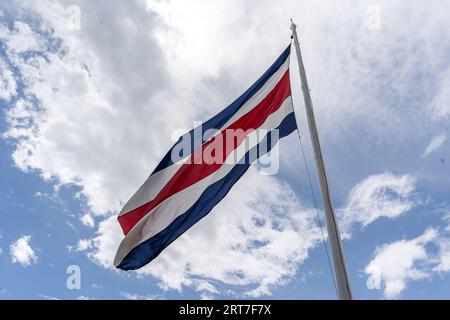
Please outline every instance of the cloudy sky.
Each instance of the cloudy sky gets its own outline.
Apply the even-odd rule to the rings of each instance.
[[[262,175],[253,167],[212,213],[174,243],[153,262],[138,272],[118,272],[111,264],[122,234],[114,216],[151,172],[179,134],[214,115],[248,88],[268,67],[290,42],[289,17],[297,22],[317,120],[355,297],[359,299],[450,299],[450,259],[450,62],[450,2],[443,1],[289,1],[199,0],[123,1],[89,0],[47,1],[3,0],[0,9],[0,298],[67,299],[269,298],[282,299],[334,299],[336,294],[297,135],[292,135],[280,143],[280,170],[275,176]],[[291,59],[293,98],[317,200],[319,195],[295,59]],[[79,286],[67,286],[73,269],[80,274]]]

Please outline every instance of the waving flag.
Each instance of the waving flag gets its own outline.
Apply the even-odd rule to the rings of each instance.
[[[269,152],[281,138],[287,136],[297,128],[292,104],[289,73],[289,65],[290,45],[259,80],[229,106],[215,116],[198,127],[183,135],[169,151],[146,181],[130,199],[119,214],[118,219],[125,236],[118,249],[114,262],[116,267],[125,270],[132,270],[140,268],[154,259],[171,243],[197,222],[208,214],[225,196],[232,187],[247,170],[253,161]]]

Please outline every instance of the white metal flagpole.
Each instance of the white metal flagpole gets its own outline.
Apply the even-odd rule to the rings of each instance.
[[[295,25],[291,18],[291,29],[297,56],[303,94],[309,129],[311,137],[320,187],[321,193],[327,225],[328,236],[332,254],[335,276],[338,289],[339,299],[344,300],[352,300],[352,293],[347,271],[339,230],[334,212],[327,178],[316,126],[311,97],[301,53]]]

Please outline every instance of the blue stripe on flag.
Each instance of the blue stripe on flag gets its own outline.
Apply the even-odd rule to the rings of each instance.
[[[192,226],[204,217],[223,199],[233,186],[248,169],[251,164],[246,162],[245,164],[236,164],[227,176],[208,187],[194,205],[184,213],[176,218],[168,227],[154,236],[135,247],[120,263],[117,268],[125,270],[135,270],[145,265],[154,259],[168,246]],[[297,127],[294,113],[293,112],[286,116],[278,128],[279,132],[279,139],[286,136],[295,131]],[[267,153],[276,145],[277,141],[271,141],[271,132],[269,132],[261,143],[253,148],[259,148],[259,145],[267,143]],[[249,150],[246,155],[247,157],[253,150]]]
[[[204,123],[202,125],[202,130],[194,129],[179,138],[178,142],[170,149],[152,173],[153,174],[168,167],[173,164],[172,157],[172,151],[177,145],[183,141],[183,145],[187,145],[192,146],[189,154],[182,154],[183,150],[186,151],[184,147],[182,149],[179,160],[181,160],[191,155],[193,151],[199,147],[211,137],[194,137],[194,133],[202,134],[208,130],[213,129],[219,129],[253,96],[283,64],[286,60],[290,53],[290,44],[269,69],[265,72],[263,76],[258,80],[243,94],[231,104],[222,111]],[[190,140],[189,145],[185,139]]]

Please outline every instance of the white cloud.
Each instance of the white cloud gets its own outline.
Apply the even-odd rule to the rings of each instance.
[[[83,224],[84,225],[90,228],[96,227],[95,226],[95,221],[91,214],[88,213],[88,214],[83,215],[80,219],[80,220]]]
[[[113,268],[113,263],[114,257],[120,242],[123,238],[123,234],[121,229],[117,221],[117,217],[113,215],[100,222],[95,236],[92,240],[95,251],[89,253],[89,257],[94,261],[105,268]]]
[[[390,218],[396,218],[412,209],[417,203],[413,196],[416,184],[416,179],[409,175],[397,175],[387,172],[380,174],[370,176],[357,184],[350,191],[343,209],[338,210],[339,219],[341,223],[342,232],[344,237],[349,238],[350,236],[352,227],[356,224],[362,225],[364,227],[378,219],[383,217]]]
[[[367,276],[367,288],[373,289],[383,290],[384,296],[391,299],[399,297],[406,288],[408,282],[429,278],[435,275],[450,272],[450,215],[448,214],[443,218],[444,223],[449,225],[440,228],[434,227],[430,227],[421,235],[415,239],[407,240],[404,239],[377,247],[370,262],[366,266],[364,271]]]
[[[19,263],[23,266],[29,266],[38,262],[38,257],[33,249],[30,245],[31,236],[27,235],[24,235],[10,245],[10,252],[11,258],[13,263]]]
[[[92,248],[93,246],[92,240],[88,239],[80,239],[77,244],[76,246],[67,246],[68,251],[70,252],[75,251],[80,252],[85,251]]]
[[[92,247],[92,242],[88,239],[80,239],[77,246],[77,251],[84,251]]]
[[[80,239],[77,246],[77,251],[84,251],[92,247],[92,242],[88,239]]]
[[[387,298],[397,298],[405,288],[408,281],[413,280],[417,280],[429,277],[429,267],[425,266],[429,263],[430,255],[426,249],[426,245],[435,240],[438,236],[437,230],[433,229],[428,229],[424,234],[414,239],[397,241],[377,248],[374,254],[374,258],[370,262],[365,268],[365,273],[368,275],[367,284],[368,289],[379,289],[383,288],[384,294]]]
[[[450,68],[441,75],[440,82],[440,87],[431,104],[432,115],[435,119],[439,119],[446,120],[450,115]]]
[[[141,295],[133,293],[126,292],[122,291],[119,295],[128,300],[154,300],[161,299],[161,296],[155,295]]]
[[[170,103],[170,97],[165,97],[163,101],[158,101],[156,95],[162,95],[167,76],[164,58],[151,32],[155,28],[156,16],[144,9],[141,2],[127,4],[117,0],[114,5],[109,2],[82,1],[81,6],[84,24],[79,31],[68,30],[65,7],[57,2],[50,1],[45,4],[22,3],[42,15],[44,21],[39,27],[50,34],[46,42],[41,39],[38,32],[31,30],[25,22],[15,22],[22,27],[10,30],[3,26],[2,38],[5,42],[7,57],[15,65],[26,87],[24,97],[8,110],[7,118],[10,128],[3,136],[17,141],[13,157],[15,164],[24,171],[38,170],[45,180],[53,179],[60,185],[72,184],[80,187],[83,197],[94,214],[105,214],[112,210],[117,210],[142,180],[149,173],[149,164],[155,164],[162,153],[160,136],[170,137],[170,131],[179,126],[170,109],[160,107]],[[97,33],[99,12],[104,13],[105,7],[111,10],[101,21],[117,42],[111,42],[105,33]],[[124,13],[132,16],[137,29],[122,24],[126,19]],[[18,54],[26,49],[24,43],[33,43],[33,53],[29,55]],[[65,41],[61,47],[56,46],[59,35]],[[29,37],[38,39],[33,42],[20,40]],[[185,112],[189,113],[189,107],[184,107]],[[39,100],[39,106],[31,101]],[[165,150],[170,141],[166,140]],[[188,121],[190,117],[181,117]]]
[[[214,296],[206,292],[205,292],[201,294],[200,299],[203,300],[214,300]]]
[[[0,60],[0,99],[2,99],[8,102],[9,102],[11,98],[17,94],[17,84],[12,71],[8,68],[5,62],[1,59]]]
[[[60,300],[59,298],[51,296],[40,294],[38,295],[36,295],[40,298],[46,300]]]
[[[438,263],[433,270],[439,272],[450,272],[450,214],[447,214],[444,219],[447,225],[440,238],[437,244],[439,248],[438,258],[437,259]]]
[[[446,236],[448,237],[442,237],[437,244],[439,248],[438,261],[438,265],[433,268],[434,271],[441,272],[449,272],[450,270],[450,237]]]
[[[438,149],[442,147],[445,142],[447,138],[445,134],[441,134],[434,137],[426,148],[421,157],[425,157],[429,155]]]
[[[292,190],[286,185],[279,182],[274,178],[260,175],[253,168],[245,178],[239,181],[237,187],[204,219],[171,245],[154,261],[137,272],[142,275],[150,275],[159,279],[162,289],[173,289],[181,291],[184,286],[190,286],[202,293],[215,294],[220,292],[213,284],[218,282],[235,287],[239,295],[255,297],[271,294],[271,287],[285,283],[294,276],[299,267],[307,258],[310,250],[315,247],[320,240],[320,233],[314,219],[314,212],[301,206]],[[95,249],[90,254],[91,259],[110,269],[116,249],[122,237],[114,216],[100,223],[99,233],[94,240]]]
[[[43,43],[45,40],[37,33],[32,30],[28,24],[21,21],[15,21],[13,28],[10,32],[5,25],[0,25],[0,37],[7,46],[16,53],[23,53],[28,51],[32,51],[41,50]]]

